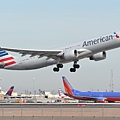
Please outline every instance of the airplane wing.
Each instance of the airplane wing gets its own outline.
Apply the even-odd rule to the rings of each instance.
[[[60,57],[63,56],[63,55],[65,51],[63,50],[36,50],[32,49],[34,50],[30,49],[32,50],[28,49],[22,49],[10,48],[0,47],[0,50],[4,50],[12,52],[16,52],[20,54],[22,55],[20,56],[30,55],[30,57],[37,56],[39,56],[39,58],[46,57],[48,57],[45,59],[52,59],[50,58],[57,60],[59,60]],[[88,54],[91,54],[91,51],[86,49],[77,49],[79,50],[74,50],[74,52],[77,52],[78,56],[80,56],[78,55],[84,56]]]
[[[22,56],[29,55],[31,55],[31,57],[34,56],[38,55],[39,57],[48,56],[46,57],[55,59],[63,54],[63,50],[35,50],[23,49],[9,48],[0,47],[1,50],[6,50],[12,52],[16,52],[20,54],[22,54]]]

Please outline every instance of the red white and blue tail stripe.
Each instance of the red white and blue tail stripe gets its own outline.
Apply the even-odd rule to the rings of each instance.
[[[115,31],[114,33],[116,38],[120,38],[120,37]]]
[[[16,63],[13,56],[9,54],[4,50],[0,50],[0,63],[3,63],[5,65],[3,67],[9,66],[15,64]]]

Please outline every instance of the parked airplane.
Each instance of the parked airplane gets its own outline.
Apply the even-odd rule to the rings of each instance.
[[[21,49],[7,48],[1,47],[0,50],[0,68],[15,70],[28,70],[41,68],[56,64],[56,67],[53,68],[53,71],[58,72],[60,68],[63,68],[63,64],[70,62],[74,62],[72,68],[70,68],[70,72],[75,72],[80,66],[77,62],[81,59],[86,58],[90,58],[88,59],[97,61],[102,60],[106,58],[106,53],[105,51],[119,47],[120,47],[120,40],[119,33],[113,32],[115,33],[113,33],[106,35],[97,37],[92,39],[86,40],[73,44],[59,48],[50,50],[33,50]],[[13,56],[8,54],[6,51],[16,52],[20,54],[21,54],[21,56],[16,58],[16,57]]]
[[[89,99],[89,101],[100,102],[111,102],[120,101],[120,92],[82,92],[73,88],[66,78],[64,76],[62,77],[65,91],[65,95],[66,95],[72,98],[80,100],[84,100],[88,101]]]
[[[14,89],[14,86],[11,86],[10,88],[4,96],[4,98],[10,97],[11,96]]]
[[[6,99],[11,98],[11,99],[14,98],[21,98],[19,99],[26,98],[33,98],[30,96],[23,96],[17,95],[19,96],[13,96],[12,93],[14,89],[14,86],[11,86],[11,87],[4,96],[4,98],[8,98]]]
[[[71,99],[69,96],[65,95],[63,91],[62,91],[60,87],[58,90],[59,96],[59,98],[70,99]]]

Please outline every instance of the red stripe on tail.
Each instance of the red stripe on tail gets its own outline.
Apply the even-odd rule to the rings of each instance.
[[[14,61],[10,61],[12,62],[5,63],[5,66],[7,66],[17,63]]]
[[[5,58],[0,60],[0,62],[4,62],[5,61],[15,59],[12,57],[8,57],[10,58]]]
[[[68,95],[72,95],[72,87],[71,86],[65,77],[63,77],[63,82],[65,91]]]

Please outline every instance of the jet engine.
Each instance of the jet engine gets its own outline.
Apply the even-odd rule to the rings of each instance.
[[[106,99],[102,97],[98,97],[100,98],[96,98],[98,99],[94,102],[101,103],[105,103],[106,101]]]
[[[63,56],[63,58],[67,60],[71,60],[77,58],[77,50],[73,50],[69,51],[66,51]]]
[[[102,60],[106,58],[106,52],[104,50],[103,52],[97,53],[93,55],[90,57],[89,58],[90,60],[94,60],[97,61]]]

